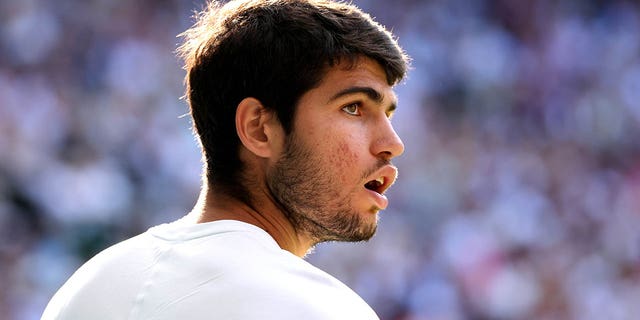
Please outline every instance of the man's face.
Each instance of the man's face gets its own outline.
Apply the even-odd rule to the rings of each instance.
[[[298,231],[306,232],[317,242],[334,240],[339,241],[358,241],[370,239],[376,231],[378,211],[386,208],[387,200],[383,193],[395,180],[397,171],[390,163],[391,158],[400,155],[405,148],[391,125],[390,118],[397,101],[391,87],[387,84],[384,70],[373,60],[362,58],[351,69],[342,63],[330,69],[318,86],[304,94],[298,103],[292,134],[288,136],[281,155],[267,173],[267,184],[273,196]]]

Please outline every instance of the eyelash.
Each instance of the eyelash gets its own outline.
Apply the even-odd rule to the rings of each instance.
[[[347,105],[346,105],[343,107],[342,108],[343,111],[350,115],[355,116],[360,115],[360,110],[361,106],[360,103],[351,103]],[[348,108],[354,106],[356,107],[356,111],[353,112],[347,111]]]
[[[348,114],[352,116],[360,116],[361,114],[361,109],[362,107],[360,102],[356,102],[348,104],[344,106],[343,106],[341,110]],[[354,112],[350,112],[346,110],[347,108],[351,107],[354,106],[356,107],[356,111]],[[387,112],[386,115],[389,120],[391,120],[393,113],[389,112]]]

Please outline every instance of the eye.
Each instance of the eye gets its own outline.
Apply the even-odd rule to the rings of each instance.
[[[352,103],[343,107],[342,110],[348,114],[353,115],[355,116],[360,115],[360,104],[358,103]]]

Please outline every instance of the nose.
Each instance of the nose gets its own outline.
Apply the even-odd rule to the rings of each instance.
[[[371,151],[373,155],[389,160],[400,155],[404,152],[404,145],[401,139],[395,131],[391,122],[388,118],[385,117],[381,124],[374,129],[374,139],[371,146]]]

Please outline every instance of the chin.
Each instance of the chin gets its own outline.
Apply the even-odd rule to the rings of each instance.
[[[377,216],[374,222],[363,221],[359,228],[357,230],[353,230],[340,241],[353,242],[367,241],[374,236],[377,230]]]
[[[369,214],[372,214],[376,215],[376,219],[377,219],[377,215],[382,209],[378,208],[380,207],[375,206],[371,206],[368,211]]]
[[[364,232],[359,233],[359,237],[357,237],[357,239],[351,241],[355,242],[362,241],[367,241],[371,239],[375,234],[377,230],[377,223],[366,230],[362,231]]]

